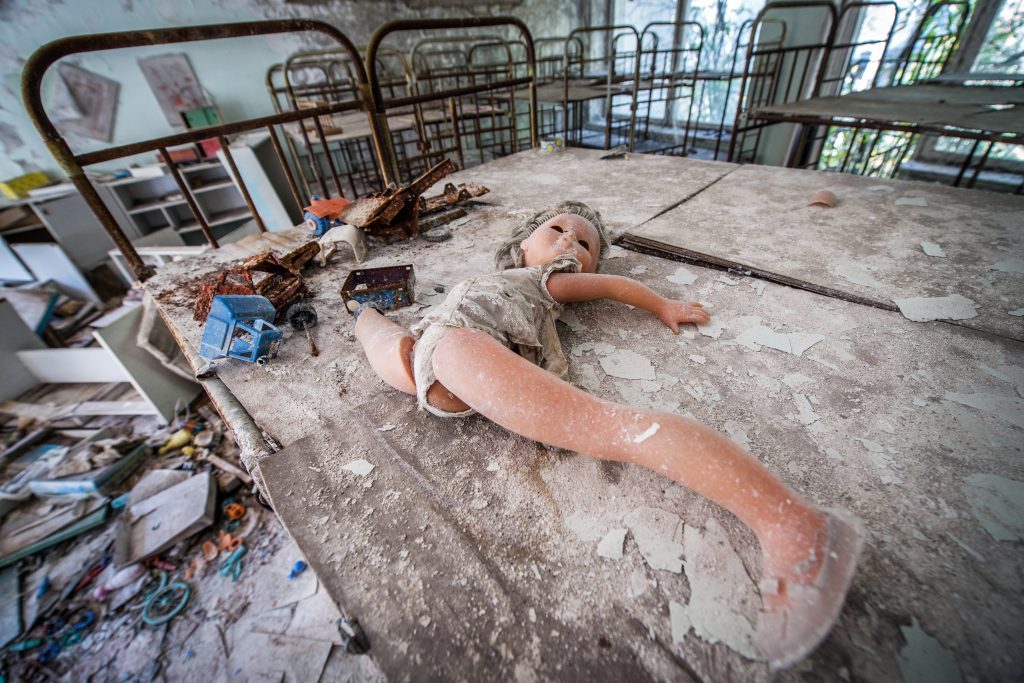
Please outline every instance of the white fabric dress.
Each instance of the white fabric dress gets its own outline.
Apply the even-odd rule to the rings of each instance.
[[[567,375],[568,365],[557,334],[556,321],[563,307],[553,299],[547,289],[547,280],[554,272],[581,272],[581,262],[572,255],[565,255],[540,266],[512,269],[463,281],[454,287],[442,304],[413,327],[411,331],[417,339],[413,353],[413,367],[418,406],[440,417],[460,417],[474,414],[472,409],[458,414],[441,410],[427,403],[426,392],[436,380],[432,363],[434,350],[442,338],[454,328],[466,327],[483,331],[524,358],[562,378]]]

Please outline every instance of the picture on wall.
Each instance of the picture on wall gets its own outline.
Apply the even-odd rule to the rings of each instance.
[[[171,53],[138,59],[138,63],[160,106],[171,127],[177,129],[185,128],[180,112],[194,109],[211,104],[207,99],[186,55],[182,53]]]

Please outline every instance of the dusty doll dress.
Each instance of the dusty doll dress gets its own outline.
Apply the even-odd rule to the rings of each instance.
[[[440,340],[454,328],[465,327],[483,331],[534,364],[564,379],[569,368],[556,329],[556,320],[563,307],[552,298],[547,289],[547,280],[554,272],[581,272],[581,262],[573,256],[564,255],[540,266],[512,269],[463,281],[456,285],[442,304],[413,327],[411,331],[417,338],[413,353],[413,368],[418,406],[440,417],[460,417],[474,414],[472,409],[457,414],[441,410],[427,402],[426,392],[436,380],[432,364],[433,353]]]

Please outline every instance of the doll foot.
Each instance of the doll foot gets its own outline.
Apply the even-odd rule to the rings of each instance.
[[[754,635],[754,643],[773,669],[788,667],[810,653],[828,634],[838,617],[854,573],[863,542],[863,528],[857,519],[847,513],[830,509],[827,513],[827,533],[822,560],[816,573],[807,581],[788,579],[769,578],[761,582],[763,606]]]
[[[346,304],[352,312],[355,321],[357,321],[362,313],[369,308],[375,310],[383,315],[383,312],[381,308],[378,304],[371,302],[365,302],[357,304],[355,301],[350,301]],[[355,307],[352,306],[356,303]]]

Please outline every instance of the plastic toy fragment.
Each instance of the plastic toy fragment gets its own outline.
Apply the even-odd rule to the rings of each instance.
[[[819,206],[829,208],[834,208],[838,203],[838,199],[833,192],[826,190],[821,190],[812,195],[808,202],[808,206]]]
[[[323,199],[314,194],[311,199],[310,205],[304,208],[304,221],[313,236],[322,237],[333,227],[341,224],[340,218],[347,210],[352,202],[342,197],[330,199]]]
[[[288,580],[294,580],[307,569],[308,565],[302,560],[297,560],[293,566],[288,576]]]

